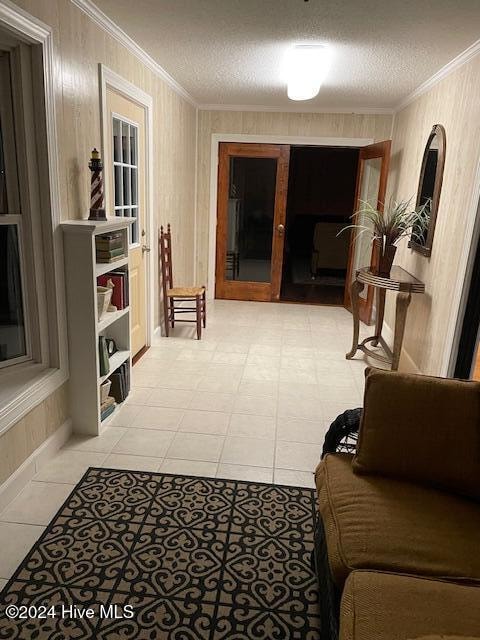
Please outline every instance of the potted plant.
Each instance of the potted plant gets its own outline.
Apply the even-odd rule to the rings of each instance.
[[[375,247],[378,258],[377,274],[383,276],[389,276],[399,241],[405,237],[420,242],[429,223],[430,201],[426,201],[422,206],[411,209],[411,200],[397,202],[391,198],[389,205],[385,207],[383,212],[373,207],[369,202],[361,201],[361,207],[352,217],[363,222],[363,224],[352,224],[342,229],[340,233],[348,229],[357,229],[357,238],[364,233],[372,234],[372,241]]]

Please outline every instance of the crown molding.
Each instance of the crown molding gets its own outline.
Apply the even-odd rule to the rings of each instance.
[[[88,16],[99,26],[106,32],[126,48],[134,55],[148,68],[156,75],[164,81],[169,87],[186,100],[193,106],[197,108],[197,102],[186,89],[185,89],[160,65],[129,36],[110,18],[102,11],[90,0],[72,0],[70,1]]]
[[[297,113],[324,113],[364,115],[391,115],[395,112],[393,108],[389,108],[361,107],[357,108],[353,107],[330,107],[326,108],[314,107],[300,107],[295,105],[289,106],[242,105],[220,104],[199,104],[197,109],[205,111],[223,111],[264,112]]]
[[[10,0],[0,0],[0,19],[3,24],[8,27],[16,34],[33,43],[47,41],[51,36],[52,31],[50,27],[38,19],[29,14]]]
[[[470,61],[472,59],[480,53],[480,40],[479,39],[448,63],[418,87],[397,105],[395,112],[402,110],[416,99],[433,88],[436,85],[453,72]]]

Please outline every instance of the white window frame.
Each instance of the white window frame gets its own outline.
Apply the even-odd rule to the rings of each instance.
[[[21,82],[14,82],[12,88],[16,104],[21,104],[22,111],[18,118],[15,112],[19,179],[28,188],[20,188],[23,255],[26,265],[24,272],[26,303],[25,314],[39,320],[31,323],[30,332],[31,358],[27,361],[0,368],[0,434],[16,424],[22,417],[50,395],[68,379],[68,362],[62,240],[60,227],[60,194],[57,155],[58,151],[55,108],[53,38],[51,28],[7,0],[0,0],[0,31],[14,42],[15,78],[21,75]]]
[[[27,292],[27,285],[25,276],[26,272],[25,250],[23,237],[22,220],[22,216],[18,214],[9,214],[7,215],[0,215],[0,226],[12,226],[16,227],[18,244],[20,274],[22,298],[22,308],[24,324],[25,342],[25,354],[14,358],[8,359],[4,361],[0,361],[0,374],[2,368],[13,366],[23,363],[28,362],[32,360],[32,351],[30,323],[28,319],[30,315]]]
[[[112,134],[114,130],[113,120],[118,120],[122,125],[125,124],[136,130],[137,152],[136,156],[137,164],[131,164],[120,161],[113,160],[113,199],[112,199],[115,215],[119,217],[123,217],[124,213],[120,216],[116,212],[135,209],[136,213],[135,217],[136,221],[131,227],[129,233],[129,244],[130,248],[136,248],[140,246],[140,232],[138,218],[138,213],[140,205],[140,196],[138,180],[139,170],[139,151],[138,147],[139,143],[139,135],[138,137],[139,123],[113,112],[112,115]],[[121,180],[122,186],[122,201],[123,199],[123,168],[136,169],[136,189],[137,201],[135,205],[115,205],[115,190],[116,186],[115,177],[115,167],[120,167],[122,170],[122,176]],[[136,226],[136,242],[130,242],[133,232],[133,226]],[[114,139],[111,143],[114,158]]]

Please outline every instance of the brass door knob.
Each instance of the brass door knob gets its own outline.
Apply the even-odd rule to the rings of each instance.
[[[279,224],[277,227],[277,229],[280,235],[283,235],[285,231],[285,228],[283,224]]]

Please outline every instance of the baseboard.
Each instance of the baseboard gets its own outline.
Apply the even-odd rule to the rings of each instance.
[[[46,462],[53,458],[58,451],[68,440],[72,432],[72,420],[68,419],[24,461],[20,467],[0,486],[0,512],[16,497]]]
[[[402,350],[400,360],[400,370],[404,372],[411,373],[415,373],[420,374],[421,372],[416,364],[413,359],[403,347]],[[384,322],[382,330],[382,335],[385,341],[392,351],[394,339],[394,333],[390,326]]]

